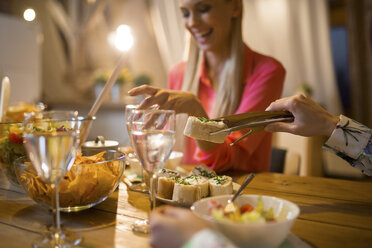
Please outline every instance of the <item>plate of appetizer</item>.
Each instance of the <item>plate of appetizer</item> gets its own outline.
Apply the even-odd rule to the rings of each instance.
[[[179,172],[167,169],[163,169],[158,175],[157,200],[166,204],[183,207],[190,207],[195,202],[206,197],[232,194],[238,190],[240,186],[239,184],[233,182],[231,177],[224,175],[218,175],[210,168],[204,165],[198,165],[186,176],[181,176]]]

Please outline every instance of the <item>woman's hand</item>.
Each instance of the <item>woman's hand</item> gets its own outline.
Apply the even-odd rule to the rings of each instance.
[[[131,96],[144,95],[149,95],[140,104],[139,109],[145,109],[155,104],[159,105],[159,109],[167,109],[174,110],[178,113],[187,113],[188,115],[202,117],[208,117],[207,114],[198,98],[193,94],[188,92],[182,91],[170,90],[158,88],[147,85],[143,85],[132,89],[127,93]]]
[[[150,220],[151,234],[150,243],[152,247],[180,247],[184,244],[196,233],[201,230],[209,227],[206,223],[197,217],[189,210],[168,206],[164,206],[157,208],[153,211],[150,216]]]
[[[166,109],[175,110],[176,113],[185,113],[191,116],[204,117],[209,118],[201,103],[197,97],[193,94],[189,92],[172,90],[163,89],[147,85],[143,85],[132,89],[127,93],[131,96],[144,95],[150,95],[142,101],[137,109],[146,109],[155,104],[159,105],[159,109]],[[203,150],[208,150],[214,147],[217,144],[206,141],[197,140],[197,145]]]
[[[290,123],[280,122],[270,124],[265,127],[265,131],[276,132],[286,132],[298,135],[305,136],[310,136],[321,135],[330,136],[335,128],[340,118],[331,114],[324,109],[308,97],[302,94],[289,97],[280,99],[270,104],[270,106],[265,110],[269,111],[286,110],[292,113],[294,117],[294,121]]]

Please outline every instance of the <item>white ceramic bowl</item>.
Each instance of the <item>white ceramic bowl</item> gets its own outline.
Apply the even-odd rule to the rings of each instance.
[[[273,208],[274,213],[278,220],[277,222],[257,223],[235,223],[227,220],[225,221],[218,221],[208,214],[208,204],[211,199],[224,206],[227,204],[227,200],[231,199],[232,195],[222,195],[224,196],[209,197],[196,202],[192,205],[191,210],[199,217],[206,221],[213,226],[238,246],[241,247],[267,248],[278,247],[286,238],[295,220],[300,212],[299,207],[295,204],[289,201],[276,197],[260,195],[242,195],[237,198],[236,201],[239,206],[249,203],[254,207],[256,207],[258,203],[258,197],[262,197],[263,204],[265,209]]]
[[[172,170],[176,170],[176,169],[180,164],[182,160],[183,156],[183,154],[182,152],[172,151],[172,152],[164,168]],[[134,173],[139,176],[143,176],[143,169],[139,161],[135,156],[136,155],[128,155],[128,159],[127,160],[130,166],[130,170]]]
[[[172,170],[176,170],[176,169],[181,163],[184,155],[183,152],[173,151],[172,151],[168,160],[164,168],[166,168]]]
[[[135,155],[133,154],[135,153],[130,153],[132,154],[128,154],[127,161],[128,162],[130,166],[128,171],[130,171],[137,175],[142,177],[143,175],[143,170],[142,166],[141,166],[139,161]]]

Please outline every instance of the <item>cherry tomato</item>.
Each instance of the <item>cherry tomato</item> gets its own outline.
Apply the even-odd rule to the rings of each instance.
[[[8,138],[10,142],[15,144],[19,144],[23,143],[23,139],[21,135],[14,133],[9,133]]]
[[[208,202],[208,210],[209,214],[211,213],[212,209],[218,209],[222,208],[222,205],[213,200],[212,200]]]
[[[243,205],[240,209],[241,214],[242,214],[246,212],[250,212],[254,210],[254,207],[253,206],[249,204],[247,204]]]

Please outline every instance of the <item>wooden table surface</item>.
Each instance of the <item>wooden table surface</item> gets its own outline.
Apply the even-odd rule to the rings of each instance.
[[[260,194],[280,197],[292,201],[300,206],[301,212],[291,231],[296,235],[315,247],[372,247],[372,182],[358,182],[346,180],[321,178],[317,177],[303,177],[269,173],[259,173],[243,193],[250,194]],[[81,247],[149,247],[149,236],[133,233],[130,226],[135,220],[146,218],[149,205],[148,195],[127,190],[125,184],[121,183],[120,188],[105,201],[93,208],[76,213],[62,213],[61,217],[63,226],[81,234],[84,239]],[[1,176],[0,181],[0,247],[30,247],[32,241],[44,230],[46,225],[51,225],[51,217],[47,210],[34,203],[28,196],[8,184],[5,178]],[[232,175],[235,181],[241,184],[246,175]]]

